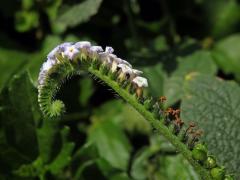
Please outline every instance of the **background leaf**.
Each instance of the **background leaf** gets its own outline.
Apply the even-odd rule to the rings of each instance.
[[[220,79],[217,79],[213,77],[200,75],[202,76],[194,76],[188,83],[188,88],[187,86],[185,97],[181,105],[182,113],[181,115],[184,120],[188,122],[193,121],[197,123],[204,131],[203,141],[206,142],[209,149],[212,154],[217,157],[217,160],[227,168],[229,172],[237,172],[238,177],[240,177],[240,171],[239,167],[240,161],[240,149],[239,132],[240,122],[239,111],[240,99],[239,95],[240,93],[240,89],[239,85],[233,82],[226,82]]]
[[[239,50],[240,46],[240,34],[234,34],[217,42],[213,49],[213,52],[214,58],[219,67],[226,73],[229,74],[234,74],[237,79],[240,80],[240,54]]]
[[[5,84],[7,82],[10,80],[12,75],[18,72],[23,69],[23,68],[28,61],[27,54],[21,51],[13,50],[8,49],[0,48],[0,69],[1,73],[0,80],[0,92],[1,90]]]
[[[68,27],[73,27],[80,24],[85,22],[89,20],[89,18],[90,18],[97,13],[100,6],[102,2],[102,0],[85,0],[85,1],[74,6],[70,8],[65,12],[58,17],[56,21],[57,25],[62,27],[62,31],[63,30]]]
[[[183,90],[184,83],[186,79],[187,79],[192,75],[190,74],[199,73],[212,75],[216,74],[217,68],[215,64],[212,56],[210,52],[204,50],[200,50],[195,52],[190,55],[183,57],[178,57],[177,59],[178,65],[177,69],[173,72],[169,78],[165,80],[164,93],[164,94],[167,98],[166,106],[172,105],[173,104],[180,100],[184,93]]]
[[[104,159],[110,164],[114,167],[122,170],[126,170],[130,156],[131,148],[131,146],[123,131],[116,125],[112,122],[106,120],[100,123],[96,123],[92,128],[89,135],[90,135],[90,140],[95,143],[96,146],[98,150],[99,155]]]
[[[2,159],[1,167],[3,166],[6,172],[1,173],[11,173],[7,172],[12,168],[16,168],[22,163],[28,163],[32,161],[37,157],[38,153],[38,149],[36,128],[35,124],[38,123],[41,117],[37,102],[37,92],[30,81],[27,73],[22,73],[24,74],[14,76],[9,85],[9,86],[4,89],[0,96],[0,106],[4,108],[0,113],[0,130],[1,134],[0,159]],[[25,147],[32,147],[28,148]]]

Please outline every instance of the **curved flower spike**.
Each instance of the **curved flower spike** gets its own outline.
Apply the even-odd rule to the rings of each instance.
[[[201,134],[201,131],[194,131],[195,125],[190,124],[189,127],[184,126],[176,111],[174,111],[175,121],[165,114],[160,104],[162,104],[166,98],[161,98],[156,103],[152,97],[143,97],[143,91],[145,87],[148,87],[148,82],[146,78],[140,76],[143,72],[132,68],[131,64],[126,61],[119,58],[113,54],[113,47],[106,47],[104,52],[101,46],[91,46],[90,42],[85,41],[74,44],[69,42],[61,44],[52,50],[47,57],[47,61],[43,64],[39,74],[38,83],[38,91],[39,93],[38,98],[39,104],[44,116],[48,118],[57,119],[64,113],[65,107],[63,101],[53,99],[60,84],[64,79],[76,74],[78,74],[81,69],[86,70],[103,81],[113,89],[140,113],[177,148],[199,173],[202,178],[210,180],[215,179],[232,179],[232,177],[225,174],[225,170],[221,169],[219,165],[212,161],[214,160],[209,157],[208,152],[202,153],[197,147],[196,142]],[[86,59],[90,61],[86,63],[81,62]],[[133,95],[133,90],[136,93]],[[159,122],[160,119],[163,122]]]

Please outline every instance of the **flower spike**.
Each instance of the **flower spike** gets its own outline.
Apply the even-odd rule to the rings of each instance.
[[[52,120],[59,119],[65,111],[65,104],[60,100],[55,100],[54,98],[61,84],[64,80],[85,70],[101,80],[109,86],[138,111],[143,117],[150,122],[154,129],[164,136],[176,147],[177,151],[182,152],[183,156],[188,160],[199,174],[202,179],[212,180],[217,179],[234,179],[231,175],[226,174],[225,169],[218,165],[214,157],[209,154],[205,145],[199,142],[202,131],[196,129],[196,125],[191,123],[187,127],[180,117],[180,111],[170,108],[166,110],[163,105],[167,98],[163,96],[157,99],[145,95],[144,91],[148,86],[148,80],[143,76],[143,72],[132,68],[132,65],[127,61],[120,58],[113,54],[114,50],[112,47],[107,46],[104,51],[101,46],[92,46],[90,42],[86,41],[81,41],[76,43],[68,42],[61,44],[52,50],[47,56],[47,60],[43,64],[40,70],[38,81],[38,101],[42,112],[45,117]]]

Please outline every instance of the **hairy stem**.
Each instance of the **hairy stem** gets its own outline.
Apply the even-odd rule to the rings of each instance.
[[[178,137],[171,133],[167,127],[163,124],[163,121],[154,118],[153,114],[145,109],[145,107],[141,104],[136,101],[136,98],[124,89],[120,88],[118,83],[113,81],[107,76],[103,75],[97,70],[95,70],[90,67],[89,69],[88,67],[88,71],[96,76],[103,81],[115,91],[125,100],[137,110],[145,119],[149,121],[154,128],[174,145],[178,151],[182,153],[183,155],[190,163],[199,174],[201,178],[205,180],[212,179],[207,170],[192,158],[192,154],[190,150],[186,147],[186,145],[181,142],[178,138]]]

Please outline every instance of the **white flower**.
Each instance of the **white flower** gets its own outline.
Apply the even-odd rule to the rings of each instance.
[[[126,60],[122,60],[122,64],[125,64],[132,68],[132,65],[127,61]]]
[[[45,72],[42,72],[42,70],[39,74],[38,80],[38,84],[41,85],[44,83],[45,77]]]
[[[54,48],[47,56],[48,59],[56,59],[56,55],[59,54],[61,54],[66,48],[67,47],[72,45],[74,43],[68,42],[64,43],[63,43]]]
[[[41,70],[42,71],[47,71],[52,68],[53,64],[54,66],[54,61],[53,61],[50,59],[47,60],[47,61],[43,63]]]
[[[38,81],[39,85],[40,85],[44,82],[46,75],[47,71],[49,71],[53,66],[53,65],[57,62],[52,59],[47,59],[47,61],[43,63],[43,64],[40,71]]]
[[[83,49],[81,48],[88,49],[91,47],[91,43],[87,41],[81,41],[76,43],[75,42],[75,47],[78,49]]]
[[[98,57],[100,55],[97,55],[101,52],[103,52],[103,48],[100,46],[93,46],[91,47],[90,47],[89,52],[90,58],[92,58],[94,62]]]
[[[122,81],[127,77],[125,76],[129,76],[130,77],[132,73],[132,68],[125,64],[119,64],[117,67],[121,69],[120,73],[118,77],[120,81]]]
[[[65,48],[65,49],[63,53],[64,57],[65,57],[65,56],[71,60],[73,59],[78,55],[79,51],[75,46],[76,45],[71,45],[66,47]]]
[[[48,59],[55,59],[55,54],[58,53],[59,49],[59,46],[55,47],[47,56]]]
[[[144,87],[148,87],[148,83],[147,79],[143,77],[138,76],[136,77],[131,81],[134,83],[140,88]]]
[[[117,58],[117,56],[115,56],[114,58],[113,56],[111,63],[112,63],[111,66],[111,72],[115,72],[116,71],[119,64],[121,64],[122,60],[121,58]]]
[[[138,76],[139,75],[143,74],[143,72],[139,70],[136,69],[132,69],[133,73]]]
[[[90,51],[93,52],[100,53],[98,52],[103,52],[103,48],[100,46],[92,46],[91,48],[90,46]]]
[[[125,64],[122,64],[122,63],[118,65],[119,66],[116,66],[120,68],[122,73],[127,74],[131,74],[132,72],[132,68]]]
[[[111,54],[115,51],[114,50],[112,47],[106,46],[105,51],[107,53]]]
[[[75,42],[75,47],[81,52],[80,54],[80,58],[83,59],[87,59],[87,56],[89,52],[91,47],[91,43],[87,41],[81,41],[76,43]]]
[[[74,44],[73,42],[66,42],[64,43],[63,43],[58,46],[60,51],[62,52],[66,49],[65,48]]]
[[[130,77],[130,80],[132,80],[136,77],[142,74],[143,74],[143,72],[139,70],[135,69],[132,69],[132,73],[133,72]]]
[[[102,53],[99,53],[100,59],[101,60],[103,64],[110,64],[111,62],[110,58],[108,53],[104,52],[100,52]]]

